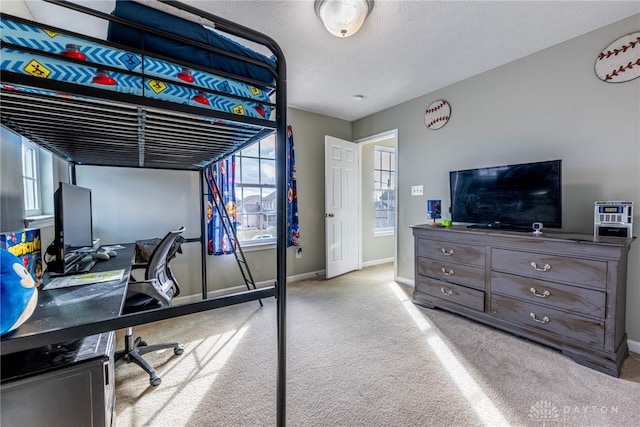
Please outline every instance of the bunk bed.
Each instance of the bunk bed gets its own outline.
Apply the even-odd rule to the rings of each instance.
[[[71,180],[75,181],[75,165],[111,166],[200,171],[201,194],[205,194],[203,171],[207,166],[275,132],[278,141],[286,141],[286,70],[285,59],[279,46],[266,35],[176,1],[160,0],[153,2],[120,1],[111,14],[63,0],[43,0],[92,19],[108,20],[108,33],[102,38],[91,37],[3,14],[1,18],[1,50],[0,114],[2,125],[31,140],[70,163]],[[201,301],[106,320],[2,342],[2,355],[95,334],[274,296],[277,301],[277,415],[279,425],[284,423],[286,341],[286,145],[277,143],[277,271],[275,285],[215,298],[206,298],[206,250],[204,201],[201,207],[201,237],[203,297]],[[246,45],[266,48],[273,56],[267,56]]]

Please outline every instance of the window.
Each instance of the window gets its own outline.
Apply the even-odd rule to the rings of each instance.
[[[23,180],[24,202],[25,213],[27,217],[30,216],[40,215],[42,213],[40,187],[39,184],[39,153],[40,151],[36,145],[24,138],[22,140],[22,158]]]
[[[276,213],[277,209],[276,202],[276,172],[275,149],[275,133],[240,151],[236,156],[236,180],[235,184],[237,211],[237,229],[238,239],[244,243],[259,243],[274,242],[276,237]]]
[[[374,233],[378,235],[383,234],[393,234],[395,226],[395,190],[396,186],[395,169],[395,150],[391,148],[379,146],[374,146],[374,169],[373,173],[374,177],[373,188],[374,210]]]

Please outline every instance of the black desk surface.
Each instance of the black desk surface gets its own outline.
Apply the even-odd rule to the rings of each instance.
[[[1,337],[0,346],[2,355],[55,343],[46,341],[44,335],[51,332],[58,331],[88,323],[106,320],[118,317],[122,309],[126,293],[126,286],[130,272],[135,248],[135,244],[122,244],[126,248],[117,250],[118,255],[107,260],[98,261],[93,268],[92,272],[126,269],[122,280],[83,285],[64,288],[38,291],[38,302],[37,307],[31,317],[23,324],[13,332]],[[43,338],[42,342],[37,339],[40,334]]]

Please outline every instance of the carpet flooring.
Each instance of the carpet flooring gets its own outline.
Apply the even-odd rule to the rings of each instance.
[[[621,377],[617,379],[578,364],[554,350],[446,312],[415,306],[411,301],[412,288],[394,283],[392,264],[371,267],[328,280],[322,278],[289,283],[287,290],[287,379],[286,422],[288,426],[586,426],[640,426],[640,355],[632,353],[625,361]],[[264,299],[264,308],[253,302],[136,327],[134,331],[150,343],[179,340],[185,345],[185,353],[176,357],[171,350],[145,355],[163,378],[160,386],[150,387],[147,374],[133,364],[121,365],[116,372],[116,426],[271,426],[276,424],[276,305],[274,299]],[[123,331],[118,331],[118,348],[122,347]]]

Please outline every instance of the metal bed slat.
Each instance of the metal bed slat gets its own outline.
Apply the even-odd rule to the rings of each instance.
[[[173,163],[174,168],[195,169],[194,165],[204,160],[219,157],[263,136],[270,130],[239,123],[213,120],[176,113],[144,108],[115,102],[94,102],[86,99],[78,100],[32,93],[2,90],[2,123],[39,143],[49,149],[56,145],[54,152],[79,164],[103,164],[113,166],[126,161],[126,165],[164,167]],[[136,158],[116,160],[118,155],[131,156]],[[82,146],[89,146],[88,150],[83,150]],[[141,123],[141,112],[145,113]],[[182,156],[188,152],[190,157]]]

